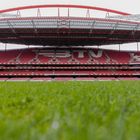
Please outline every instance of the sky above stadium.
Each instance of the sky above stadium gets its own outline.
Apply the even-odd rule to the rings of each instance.
[[[139,6],[140,4],[140,0],[1,0],[0,3],[0,9],[4,9],[16,7],[21,6],[33,5],[42,4],[74,4],[83,5],[96,6],[100,7],[113,9],[129,13],[134,14],[140,14],[140,10]],[[11,48],[12,47],[16,45],[14,45],[7,45]],[[133,44],[128,48],[133,48]],[[2,43],[1,45],[3,45]]]
[[[74,4],[85,5],[96,6],[108,8],[119,10],[135,14],[138,13],[140,13],[140,7],[139,9],[140,1],[138,0],[1,0],[0,3],[1,10],[2,9],[9,8],[19,6],[29,5],[42,4],[59,4],[57,3],[62,4]]]

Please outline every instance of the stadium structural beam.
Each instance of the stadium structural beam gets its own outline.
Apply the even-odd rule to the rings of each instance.
[[[7,22],[9,27],[15,35],[17,34],[13,26],[8,19]]]
[[[86,16],[86,18],[90,18],[90,11],[91,10],[87,9]]]
[[[117,22],[114,26],[110,33],[110,36],[115,32],[117,28],[119,23]]]
[[[33,20],[32,21],[31,20],[34,31],[35,34],[38,35],[38,32],[35,24]]]
[[[50,5],[38,5],[24,6],[20,7],[12,8],[1,10],[0,9],[0,13],[3,13],[10,12],[23,10],[41,8],[39,9],[44,8],[73,8],[86,9],[93,10],[102,11],[106,12],[111,13],[122,15],[131,15],[131,14],[124,12],[119,11],[106,8],[97,7],[93,6],[76,5],[62,4],[54,4]]]
[[[37,13],[37,17],[41,17],[41,13],[40,8],[38,8]]]
[[[96,22],[95,19],[92,23],[90,30],[90,34],[92,34],[94,29],[94,26]]]

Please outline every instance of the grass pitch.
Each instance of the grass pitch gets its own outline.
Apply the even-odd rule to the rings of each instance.
[[[0,82],[0,140],[91,140],[95,139],[100,140],[140,140],[140,81],[110,81],[108,82]]]

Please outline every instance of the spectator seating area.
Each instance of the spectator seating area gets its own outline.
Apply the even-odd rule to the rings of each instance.
[[[138,80],[140,76],[140,52],[123,52],[107,50],[92,49],[70,48],[33,48],[31,49],[10,50],[4,51],[0,51],[0,80],[4,81],[7,80],[31,80],[35,81],[50,80],[107,80]]]

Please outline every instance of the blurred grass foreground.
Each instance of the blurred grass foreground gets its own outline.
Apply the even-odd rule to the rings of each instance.
[[[0,82],[0,140],[140,140],[140,81],[104,81],[82,82],[70,81],[72,82]]]

